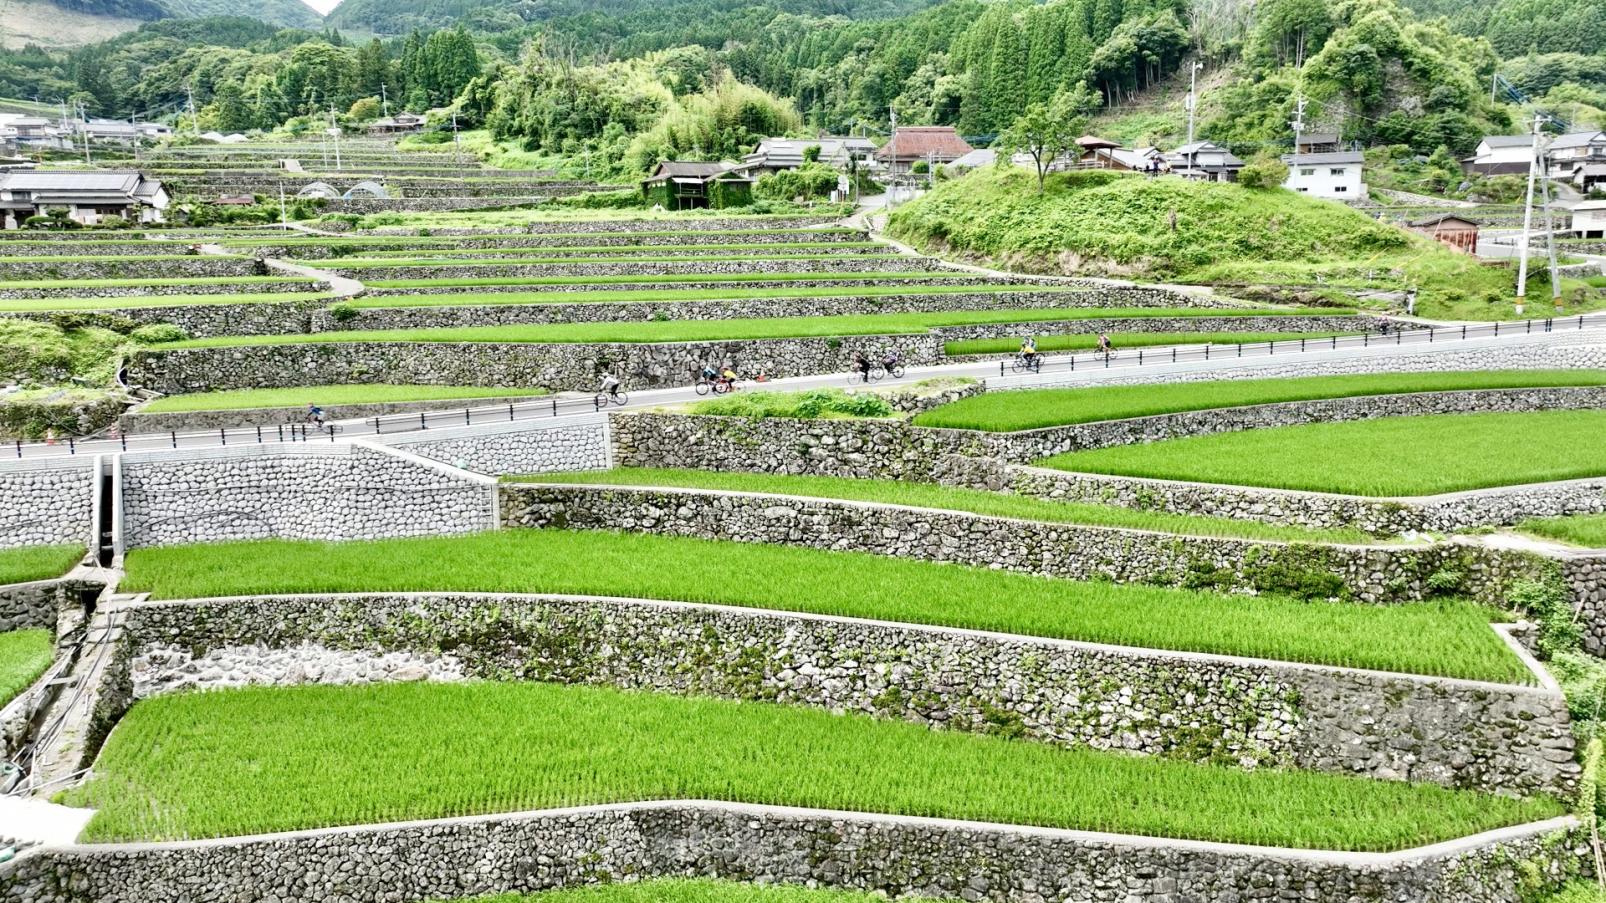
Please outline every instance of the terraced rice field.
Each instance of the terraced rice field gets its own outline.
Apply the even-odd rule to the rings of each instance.
[[[1606,549],[1606,514],[1592,514],[1549,518],[1531,519],[1524,522],[1517,528],[1522,532],[1536,536],[1590,549]]]
[[[1008,432],[1193,411],[1299,401],[1408,393],[1606,385],[1606,370],[1532,370],[1370,374],[1250,380],[1224,380],[1152,385],[1111,386],[1081,389],[1052,389],[993,392],[968,398],[919,415],[914,422],[922,426],[1000,432]]]
[[[1429,786],[1296,771],[1249,771],[930,730],[924,726],[792,707],[550,685],[497,683],[246,689],[161,697],[137,704],[112,735],[88,784],[67,793],[68,802],[98,809],[85,833],[92,840],[206,837],[640,800],[715,799],[1322,849],[1395,850],[1553,816],[1563,808],[1549,799],[1520,800]]]
[[[1595,448],[1606,431],[1606,410],[1503,414],[1436,415],[1278,427],[1068,453],[1044,460],[1043,466],[1070,471],[1371,496],[1415,496],[1606,475],[1606,457],[1572,454],[1574,449]]]
[[[639,534],[554,530],[513,530],[460,537],[345,543],[267,541],[133,550],[122,589],[162,598],[200,598],[273,593],[422,591],[545,592],[655,599],[824,614],[965,628],[1148,648],[1193,651],[1519,683],[1533,678],[1488,625],[1505,617],[1483,606],[1457,601],[1391,606],[1297,601],[1272,595],[1232,596],[1208,592],[1042,578],[1023,574],[850,553]]]
[[[0,585],[12,584],[51,579],[62,576],[74,567],[85,555],[85,548],[81,545],[48,545],[24,547],[0,550]]]
[[[1315,542],[1367,543],[1375,540],[1357,529],[1316,530],[1228,518],[1169,514],[1114,506],[1055,501],[1026,496],[902,481],[815,476],[721,472],[679,469],[619,468],[606,471],[567,472],[511,477],[515,481],[566,484],[688,488],[747,493],[761,493],[868,502],[955,511],[1025,520],[1152,531],[1186,535]]]
[[[0,632],[0,708],[30,686],[50,666],[54,651],[51,633],[43,628]]]

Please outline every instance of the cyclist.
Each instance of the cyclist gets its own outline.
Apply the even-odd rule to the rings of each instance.
[[[701,366],[700,375],[702,380],[709,383],[715,382],[720,376],[720,372],[706,362]]]
[[[871,366],[869,358],[865,355],[863,351],[855,351],[852,358],[852,369],[860,374],[862,382],[868,383]]]
[[[730,365],[726,364],[721,371],[720,377],[731,391],[736,390],[737,375]]]
[[[1038,361],[1039,353],[1037,349],[1034,337],[1028,336],[1022,339],[1019,353],[1026,366],[1030,368],[1036,368]]]
[[[900,360],[896,352],[889,351],[882,358],[881,365],[888,375],[891,375],[896,368],[900,365]]]
[[[319,406],[314,403],[308,403],[305,418],[306,422],[314,424],[320,431],[325,427],[327,420],[327,416],[324,410]]]
[[[618,393],[620,382],[612,373],[605,373],[602,378],[600,384],[600,391],[605,392],[616,400],[618,397]]]
[[[1100,333],[1097,341],[1096,352],[1103,354],[1110,354],[1114,349],[1108,334]]]

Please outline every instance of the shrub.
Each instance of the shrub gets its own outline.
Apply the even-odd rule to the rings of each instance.
[[[155,344],[182,341],[190,337],[186,331],[177,325],[166,323],[156,323],[142,326],[134,329],[130,335],[133,340],[142,344]]]
[[[820,389],[793,393],[771,392],[751,392],[698,402],[693,409],[694,413],[717,416],[744,417],[755,419],[777,418],[810,419],[838,417],[874,418],[891,416],[894,410],[884,397],[868,393],[850,393],[835,389]]]
[[[332,320],[337,323],[347,323],[354,320],[358,317],[359,313],[356,307],[349,303],[342,303],[333,305],[328,309]]]
[[[1260,154],[1253,158],[1243,166],[1238,175],[1238,182],[1245,187],[1253,189],[1265,189],[1281,187],[1287,179],[1289,172],[1288,167],[1278,159],[1267,154]]]

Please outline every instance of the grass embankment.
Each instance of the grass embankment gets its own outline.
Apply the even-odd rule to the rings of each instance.
[[[1606,370],[1557,370],[1553,371],[1483,371],[1350,375],[1281,379],[1229,380],[1153,385],[995,392],[967,398],[917,416],[914,421],[921,426],[1006,432],[1191,411],[1297,401],[1424,392],[1606,385]]]
[[[1017,270],[1133,276],[1142,279],[1272,287],[1330,299],[1346,297],[1341,288],[1419,289],[1418,312],[1426,317],[1511,318],[1514,289],[1507,272],[1341,205],[1281,190],[1252,190],[1239,185],[1089,172],[1050,175],[1045,192],[1038,193],[1031,173],[984,167],[942,185],[891,214],[890,233],[927,251],[959,254]],[[1598,292],[1583,310],[1606,305]]]
[[[280,593],[450,591],[573,593],[716,604],[947,626],[1141,647],[1228,654],[1525,684],[1533,679],[1488,625],[1504,616],[1484,607],[1462,602],[1390,606],[1298,601],[1272,595],[1249,596],[1060,579],[865,554],[600,531],[513,530],[455,537],[332,544],[270,541],[135,550],[129,553],[123,589],[168,599]]]
[[[871,297],[952,294],[1006,295],[1023,292],[1063,294],[1067,296],[1087,294],[1086,288],[1066,286],[1027,286],[1000,284],[953,285],[939,284],[911,286],[831,285],[818,288],[746,288],[736,285],[728,288],[595,290],[589,291],[464,293],[436,295],[362,295],[345,302],[354,307],[413,307],[648,302],[768,299],[807,299],[837,297]],[[1215,311],[1193,308],[1090,308],[1082,309],[1057,309],[1065,319],[1123,316],[1132,317],[1178,316],[1184,317],[1291,314],[1287,309],[1230,309]]]
[[[1049,325],[1083,318],[1058,308],[967,311],[680,321],[636,321],[503,325],[483,327],[450,327],[422,329],[333,331],[307,334],[208,337],[161,344],[159,348],[190,348],[355,342],[440,342],[546,344],[622,343],[626,344],[797,338],[831,338],[849,336],[915,335],[943,326],[1027,323]],[[1260,342],[1302,337],[1302,333],[1130,333],[1112,334],[1112,339],[1125,346],[1249,342]],[[1098,337],[1092,333],[1065,337],[1071,347],[1092,348]]]
[[[442,400],[466,400],[507,397],[540,396],[546,394],[546,389],[536,388],[386,384],[365,385],[332,385],[277,389],[235,390],[161,397],[142,408],[137,413],[161,413],[268,408],[293,408],[315,403],[322,407],[349,405]]]
[[[53,659],[54,651],[50,631],[42,629],[28,629],[0,633],[0,706],[4,706],[34,682],[49,666]]]
[[[933,271],[889,271],[870,273],[760,273],[716,274],[680,273],[645,275],[603,276],[470,277],[442,279],[412,279],[364,280],[364,284],[372,288],[413,288],[494,286],[503,285],[534,286],[548,285],[667,284],[683,283],[714,284],[773,283],[777,282],[813,285],[837,283],[852,284],[869,284],[881,281],[918,281],[922,283],[953,283],[986,284],[990,282],[970,273]]]
[[[1418,416],[1270,428],[1068,453],[1044,460],[1044,466],[1071,471],[1372,496],[1414,496],[1606,475],[1606,456],[1579,451],[1599,448],[1600,438],[1606,435],[1606,410]]]
[[[622,216],[620,210],[565,208],[548,204],[530,208],[489,211],[433,212],[408,213],[390,212],[363,215],[353,226],[359,230],[390,228],[468,229],[498,229],[519,228],[533,224],[575,222],[606,222],[621,227],[616,231],[635,232],[635,227],[645,224],[658,224],[660,228],[679,222],[702,220],[726,220],[761,229],[767,223],[791,223],[801,219],[812,219],[846,215],[843,208],[827,208],[813,214],[804,212],[776,213],[736,213],[728,209],[705,209],[686,211],[631,210]],[[339,222],[347,221],[336,213]]]
[[[1518,528],[1521,532],[1586,548],[1606,548],[1606,514],[1593,514],[1531,519],[1520,524]]]
[[[691,414],[745,418],[755,420],[772,418],[795,419],[855,419],[892,417],[895,411],[885,397],[875,392],[850,392],[835,388],[795,391],[748,391],[716,397],[693,403],[690,407]]]
[[[782,885],[764,885],[702,879],[660,879],[629,883],[618,883],[541,892],[533,894],[506,894],[476,898],[455,903],[887,903],[887,898],[882,894],[819,889]],[[941,899],[931,898],[927,903],[949,903]]]
[[[571,472],[514,477],[514,481],[577,484],[695,488],[735,492],[767,493],[871,502],[958,511],[1026,520],[1143,530],[1189,535],[1278,540],[1365,543],[1373,538],[1359,530],[1318,530],[1281,526],[1228,518],[1169,514],[1102,505],[1055,501],[1031,497],[892,480],[716,472],[680,469],[619,468],[601,472]]]
[[[269,304],[334,300],[332,296],[324,294],[288,293],[260,294],[219,294],[192,295],[147,295],[126,297],[72,298],[53,297],[0,300],[0,311],[23,312],[135,309],[165,307],[258,304]]]
[[[81,545],[47,545],[24,547],[0,550],[0,585],[22,583],[57,578],[70,570],[85,556],[85,548]]]
[[[608,233],[584,232],[561,232],[458,235],[364,235],[348,237],[293,235],[271,241],[274,246],[315,246],[336,249],[370,246],[423,247],[451,247],[471,242],[482,243],[504,240],[517,243],[513,247],[539,247],[541,242],[595,239],[601,234],[643,239],[642,245],[650,244],[652,239],[687,235],[685,231],[655,229]],[[784,234],[797,236],[801,240],[830,235],[847,235],[862,234],[862,230],[845,228],[797,229],[754,229],[699,230],[693,234],[702,237],[739,239],[747,236]],[[270,243],[261,238],[251,239],[231,239],[218,242],[223,247],[254,247]],[[614,248],[632,246],[616,244],[595,247]]]
[[[160,697],[137,704],[112,734],[87,785],[66,794],[69,803],[98,809],[84,835],[94,841],[207,837],[656,799],[715,799],[1318,849],[1396,850],[1559,815],[1561,804],[1350,776],[1278,770],[1249,771],[929,729],[921,725],[794,707],[545,684],[483,683],[244,689]]]

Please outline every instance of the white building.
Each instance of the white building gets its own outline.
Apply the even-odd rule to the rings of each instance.
[[[1346,201],[1364,199],[1368,194],[1363,174],[1364,158],[1359,151],[1308,154],[1284,155],[1281,160],[1288,165],[1289,173],[1284,185],[1287,189],[1317,197]]]
[[[1599,131],[1585,131],[1560,135],[1551,140],[1546,152],[1549,159],[1552,173],[1559,178],[1572,179],[1584,166],[1606,164],[1606,133]]]
[[[1485,136],[1477,147],[1474,156],[1462,161],[1464,173],[1490,175],[1524,174],[1528,172],[1533,155],[1533,139],[1531,135],[1509,135],[1505,136]]]
[[[755,175],[772,172],[796,169],[803,164],[805,151],[811,146],[819,148],[818,162],[844,171],[856,163],[865,164],[877,150],[875,144],[865,137],[827,137],[805,139],[781,138],[764,138],[754,151],[744,158],[741,168]]]
[[[1601,200],[1583,201],[1572,209],[1571,229],[1579,238],[1606,238],[1606,201]]]
[[[161,182],[135,172],[75,172],[13,171],[0,174],[0,226],[9,229],[17,228],[29,217],[63,209],[69,218],[84,225],[96,225],[105,217],[120,217],[130,222],[160,223],[171,199]]]

